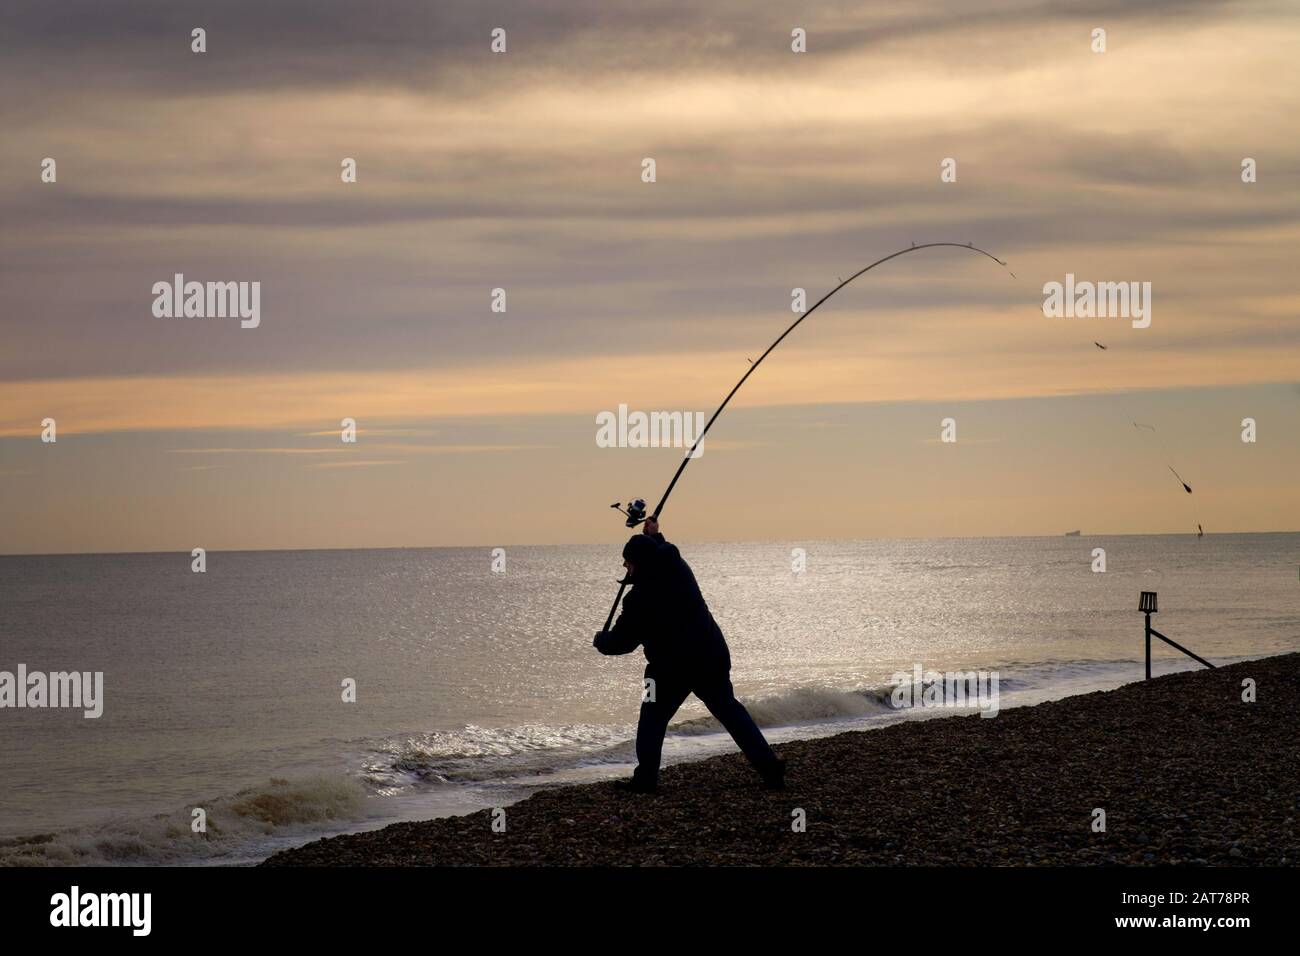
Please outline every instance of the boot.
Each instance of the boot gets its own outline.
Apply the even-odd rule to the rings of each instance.
[[[763,782],[765,789],[778,791],[786,789],[784,779],[786,767],[786,761],[778,755],[770,765],[761,771]]]
[[[613,785],[616,790],[627,792],[651,794],[657,792],[657,782],[647,780],[634,774],[631,778],[615,781]]]

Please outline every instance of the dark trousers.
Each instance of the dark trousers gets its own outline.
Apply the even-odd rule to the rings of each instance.
[[[663,740],[670,720],[691,693],[695,694],[732,737],[754,767],[761,773],[768,771],[776,762],[776,755],[745,708],[736,698],[727,672],[693,677],[662,677],[647,669],[646,677],[655,679],[653,701],[642,701],[636,739],[637,767],[635,777],[647,783],[656,783],[660,765]]]

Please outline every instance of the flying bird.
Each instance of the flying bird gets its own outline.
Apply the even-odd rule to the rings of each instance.
[[[1107,346],[1104,345],[1098,342],[1094,341],[1095,346],[1102,350],[1107,350]]]

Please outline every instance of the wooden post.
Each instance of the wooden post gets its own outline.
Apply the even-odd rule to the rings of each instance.
[[[1150,613],[1146,613],[1145,618],[1145,653],[1146,673],[1145,677],[1147,680],[1151,679],[1151,636],[1152,632],[1151,623],[1151,617]]]
[[[1153,635],[1178,650],[1207,667],[1212,669],[1216,666],[1151,627],[1151,615],[1158,611],[1157,593],[1144,591],[1140,595],[1139,609],[1145,616],[1145,656],[1146,680],[1151,679],[1151,640]]]

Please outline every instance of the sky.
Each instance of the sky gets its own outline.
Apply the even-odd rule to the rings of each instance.
[[[719,420],[664,513],[664,530],[677,539],[744,540],[1040,534],[1300,530],[1300,297],[1293,283],[1300,226],[1299,9],[1284,2],[1125,2],[711,3],[242,2],[14,3],[0,11],[0,553],[617,542],[626,533],[608,503],[662,494],[682,450],[597,446],[597,415],[619,409],[709,413],[790,320],[792,288],[814,300],[867,263],[914,242],[972,242],[1009,262],[1010,271],[960,249],[924,250],[887,263],[838,293],[771,355]],[[1043,285],[1077,279],[1152,283],[1150,327],[1118,317],[1046,318]],[[260,323],[154,315],[154,283],[186,280],[260,282]],[[807,53],[791,51],[793,29],[806,30]],[[206,30],[206,53],[191,51],[193,28]],[[342,420],[356,420],[357,442],[341,441]],[[491,51],[493,29],[505,29],[506,52]],[[1256,421],[1256,442],[1241,441],[1244,418]],[[356,182],[342,181],[343,159],[356,160]],[[42,441],[43,419],[55,419],[57,441]]]

